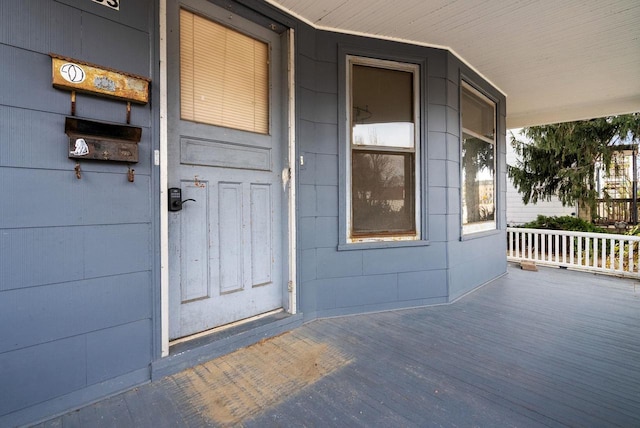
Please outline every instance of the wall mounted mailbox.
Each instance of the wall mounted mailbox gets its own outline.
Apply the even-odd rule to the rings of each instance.
[[[65,57],[52,53],[52,83],[55,88],[81,92],[143,104],[149,103],[149,89],[150,79],[140,76],[111,69],[71,58]]]
[[[80,159],[134,163],[138,163],[138,143],[141,138],[141,128],[132,126],[112,124],[81,119],[73,117],[67,117],[65,123],[65,132],[69,138],[69,158]]]

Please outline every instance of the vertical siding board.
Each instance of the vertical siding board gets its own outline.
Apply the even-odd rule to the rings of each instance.
[[[327,154],[338,155],[338,126],[335,124],[317,123],[315,127],[313,138],[314,143],[313,148],[315,153],[322,154]]]
[[[316,215],[321,216],[331,216],[338,212],[338,186],[320,186],[320,185],[316,187]]]
[[[430,188],[435,187],[446,187],[447,183],[447,162],[444,160],[430,160],[427,167],[428,177],[428,181]]]
[[[338,159],[336,155],[317,154],[315,157],[316,163],[316,180],[315,182],[317,185],[338,186]]]
[[[447,238],[446,234],[447,220],[446,215],[430,215],[428,227],[429,227],[429,238],[430,242],[444,242]]]
[[[315,246],[318,248],[336,248],[338,241],[338,218],[335,216],[328,216],[326,217],[317,217],[315,224]]]
[[[427,81],[428,83],[428,100],[427,100],[429,104],[446,105],[447,103],[447,81],[443,78],[439,78],[429,77]]]
[[[302,250],[308,249],[315,248],[316,244],[316,218],[312,217],[306,217],[298,219],[298,248]]]
[[[298,87],[307,89],[315,92],[317,81],[320,79],[315,78],[316,74],[316,61],[310,57],[303,54],[299,54],[297,58],[296,69],[296,75],[298,76],[297,83]]]
[[[312,185],[312,186],[316,184],[316,154],[311,152],[304,152],[300,155],[304,157],[304,167],[299,169],[298,179],[298,183],[302,185]]]
[[[316,139],[315,131],[316,125],[314,122],[307,120],[298,120],[296,126],[297,135],[296,140],[299,153],[311,153],[315,152],[320,144]],[[300,168],[298,173],[300,174],[303,168]],[[298,165],[298,162],[295,163]]]
[[[441,132],[429,132],[427,137],[428,153],[428,160],[447,160],[447,153],[446,134]]]

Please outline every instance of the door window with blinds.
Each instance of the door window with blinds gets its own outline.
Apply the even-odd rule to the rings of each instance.
[[[183,9],[180,12],[180,94],[181,119],[196,122],[263,134],[269,134],[269,44]]]
[[[348,95],[350,131],[348,156],[350,157],[347,189],[348,221],[348,242],[356,242],[395,240],[419,240],[419,214],[420,199],[418,158],[419,106],[419,69],[418,65],[358,57],[349,57],[348,66],[349,91]]]

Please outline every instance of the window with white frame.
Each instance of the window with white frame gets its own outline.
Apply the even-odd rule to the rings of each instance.
[[[462,176],[462,224],[463,234],[492,230],[496,228],[495,211],[496,206],[495,199],[496,182],[495,177],[496,145],[496,104],[464,81],[461,90],[462,144],[461,162]]]
[[[420,238],[419,145],[419,69],[418,65],[358,57],[348,57],[348,110],[349,134],[347,186],[347,242],[360,242],[394,240],[414,240]]]

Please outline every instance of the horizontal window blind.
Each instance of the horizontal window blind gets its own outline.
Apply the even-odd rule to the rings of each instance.
[[[268,44],[182,9],[180,15],[180,63],[181,119],[265,134],[269,133],[269,51]]]

